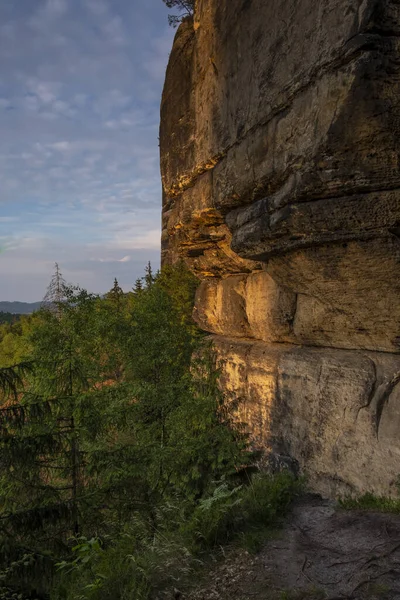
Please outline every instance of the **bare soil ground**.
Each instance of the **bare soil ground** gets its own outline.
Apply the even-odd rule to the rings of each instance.
[[[174,597],[183,600],[313,600],[400,600],[400,516],[375,512],[345,511],[331,502],[314,495],[308,495],[297,502],[284,528],[275,539],[268,540],[259,554],[251,555],[243,551],[233,550],[212,568],[205,581],[195,583],[193,589],[187,592],[175,590]]]

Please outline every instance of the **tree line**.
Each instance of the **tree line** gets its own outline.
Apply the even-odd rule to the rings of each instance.
[[[228,406],[218,387],[218,372],[211,347],[190,319],[197,281],[181,264],[154,275],[149,264],[144,277],[137,280],[132,291],[125,294],[115,279],[113,287],[103,298],[66,284],[57,266],[42,309],[9,327],[0,344],[0,388],[2,396],[0,420],[0,598],[68,600],[148,599],[157,591],[185,578],[196,566],[203,551],[225,542],[252,523],[255,533],[272,520],[289,501],[295,485],[291,479],[245,479],[251,486],[243,486],[243,475],[254,460],[242,425],[232,422],[232,404]],[[261,511],[259,498],[271,496]],[[4,341],[12,342],[4,354]]]
[[[21,315],[8,312],[0,311],[0,325],[3,324],[10,324],[14,323],[19,319]]]

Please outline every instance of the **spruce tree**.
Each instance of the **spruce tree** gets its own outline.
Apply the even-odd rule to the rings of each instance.
[[[135,285],[133,289],[134,294],[140,294],[143,290],[143,283],[142,278],[137,278],[135,282]]]
[[[3,568],[0,579],[10,588],[26,594],[38,593],[48,588],[57,561],[69,552],[68,538],[81,534],[84,508],[88,502],[85,493],[82,444],[89,427],[93,429],[93,424],[88,422],[83,407],[86,402],[90,362],[75,334],[86,334],[81,329],[88,315],[86,294],[81,311],[76,306],[76,296],[59,304],[57,312],[43,311],[31,335],[32,354],[30,358],[35,367],[30,373],[28,390],[24,392],[21,387],[27,367],[0,370],[0,387],[8,393],[8,400],[0,410],[0,561]],[[95,419],[93,408],[89,415]],[[66,296],[72,295],[66,288]]]
[[[10,367],[4,367],[0,368],[0,392],[6,397],[13,396],[16,400],[18,396],[18,390],[23,388],[23,378],[27,373],[31,371],[32,367],[30,363],[26,362]]]
[[[243,452],[243,437],[230,427],[230,420],[218,388],[214,362],[209,356],[193,361],[193,356],[201,356],[200,338],[190,320],[191,306],[196,283],[183,266],[154,276],[149,262],[145,277],[145,285],[116,311],[113,298],[121,299],[123,295],[116,280],[109,299],[97,297],[77,288],[65,288],[57,311],[41,310],[32,322],[26,346],[36,370],[26,374],[0,370],[0,387],[8,392],[7,401],[0,410],[0,581],[32,598],[48,597],[51,577],[62,578],[63,592],[56,598],[140,597],[136,595],[118,596],[110,579],[110,595],[102,595],[103,579],[93,570],[89,551],[76,561],[71,549],[89,547],[93,541],[102,549],[124,540],[131,526],[136,533],[129,541],[129,560],[121,559],[121,565],[130,564],[140,548],[152,545],[164,510],[177,501],[182,502],[177,511],[185,519],[199,498],[207,496],[221,478],[228,477],[246,462]],[[57,562],[65,566],[61,573],[54,568]],[[26,378],[29,382],[25,390],[20,389]],[[79,539],[73,544],[68,540],[72,536]]]
[[[47,309],[53,312],[58,315],[60,314],[60,310],[61,304],[66,299],[66,295],[67,285],[65,280],[62,275],[57,262],[55,264],[55,270],[53,275],[48,286],[44,297],[42,303],[42,307]]]
[[[122,289],[119,285],[117,278],[114,278],[114,282],[113,286],[110,291],[106,294],[106,297],[116,308],[120,309],[124,293]]]
[[[51,555],[60,551],[60,547],[66,544],[68,532],[72,532],[73,507],[70,447],[71,432],[69,419],[65,418],[60,398],[48,398],[20,390],[15,394],[15,386],[21,381],[17,379],[11,385],[12,394],[0,410],[1,433],[0,438],[0,568],[0,591],[13,590],[18,593],[39,595],[47,590],[53,569]]]
[[[144,280],[146,287],[146,288],[150,288],[154,283],[156,279],[153,273],[152,268],[150,260],[145,268],[145,273]]]

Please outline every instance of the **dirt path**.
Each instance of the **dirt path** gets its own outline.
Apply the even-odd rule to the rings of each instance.
[[[212,570],[205,585],[199,585],[189,593],[181,595],[177,593],[175,597],[184,600],[340,600],[348,599],[357,600],[400,600],[400,516],[373,512],[345,511],[316,496],[307,496],[297,503],[287,524],[277,539],[270,540],[258,555],[252,556],[244,552],[233,552]]]

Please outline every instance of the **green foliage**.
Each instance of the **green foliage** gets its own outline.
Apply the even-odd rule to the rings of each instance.
[[[58,268],[54,287],[56,294],[44,309],[10,327],[5,334],[16,340],[16,354],[33,366],[11,368],[10,357],[2,357],[0,340],[0,384],[8,394],[8,401],[0,409],[0,560],[4,587],[16,593],[62,600],[148,599],[150,594],[193,572],[205,551],[233,540],[255,548],[260,531],[277,525],[297,488],[295,483],[287,474],[275,478],[259,477],[238,486],[238,473],[242,473],[253,459],[240,423],[233,426],[230,411],[219,389],[214,353],[192,321],[191,315],[197,280],[181,265],[165,268],[161,274],[154,275],[150,265],[132,293],[124,294],[115,279],[113,289],[103,298],[63,283]]]
[[[33,325],[37,320],[37,313],[30,315],[23,315],[16,323],[0,325],[0,365],[1,367],[14,365],[24,361],[29,354],[30,349],[28,340],[29,334]]]
[[[151,587],[149,583],[152,545],[148,538],[146,529],[141,519],[135,519],[120,532],[119,542],[109,545],[105,550],[97,539],[87,540],[83,537],[73,549],[75,558],[70,562],[64,562],[59,565],[61,577],[52,597],[58,600],[113,600],[117,598],[133,599],[147,598]]]
[[[231,539],[238,536],[242,544],[249,550],[258,550],[260,542],[265,538],[266,530],[277,527],[280,523],[294,497],[302,487],[289,472],[284,472],[275,476],[259,475],[254,477],[243,487],[230,488],[227,483],[223,483],[216,487],[212,495],[201,501],[194,511],[191,520],[185,527],[187,531],[191,532],[198,546],[204,549],[228,543]]]
[[[45,553],[36,553],[22,547],[17,547],[7,548],[3,543],[0,547],[0,557],[2,564],[7,565],[0,569],[0,600],[38,600],[46,596],[46,591],[51,585],[49,556]]]
[[[21,316],[21,315],[8,312],[0,311],[0,324],[11,324],[17,321]]]
[[[201,569],[210,551],[217,550],[220,544],[235,541],[242,543],[244,534],[252,531],[255,527],[261,528],[264,540],[268,529],[277,527],[286,511],[290,501],[300,488],[288,473],[272,477],[259,475],[246,486],[232,487],[225,482],[216,485],[213,492],[207,496],[189,514],[181,499],[165,503],[157,510],[157,526],[142,513],[137,513],[125,525],[118,539],[106,539],[103,544],[91,549],[87,540],[82,540],[81,545],[75,546],[75,558],[71,562],[60,565],[66,575],[54,598],[66,600],[112,600],[122,598],[129,600],[147,600],[159,590],[184,585]]]
[[[6,367],[0,367],[0,393],[7,398],[10,396],[17,398],[18,394],[18,389],[23,387],[23,377],[33,369],[31,363],[25,362],[17,365]]]
[[[145,274],[144,279],[143,277],[146,287],[146,288],[150,288],[155,282],[156,278],[153,273],[152,268],[150,261],[149,261],[145,269]]]
[[[157,280],[158,284],[169,296],[175,309],[186,325],[192,324],[192,315],[195,296],[196,291],[200,281],[189,271],[183,262],[172,265],[165,264]]]
[[[122,304],[124,296],[124,293],[118,282],[116,278],[115,277],[114,282],[112,289],[108,292],[106,296],[107,300],[113,304],[118,311],[122,308]]]
[[[392,498],[377,496],[371,493],[367,493],[358,497],[348,497],[340,499],[340,504],[344,509],[351,510],[363,510],[384,512],[389,513],[400,514],[400,498]]]

